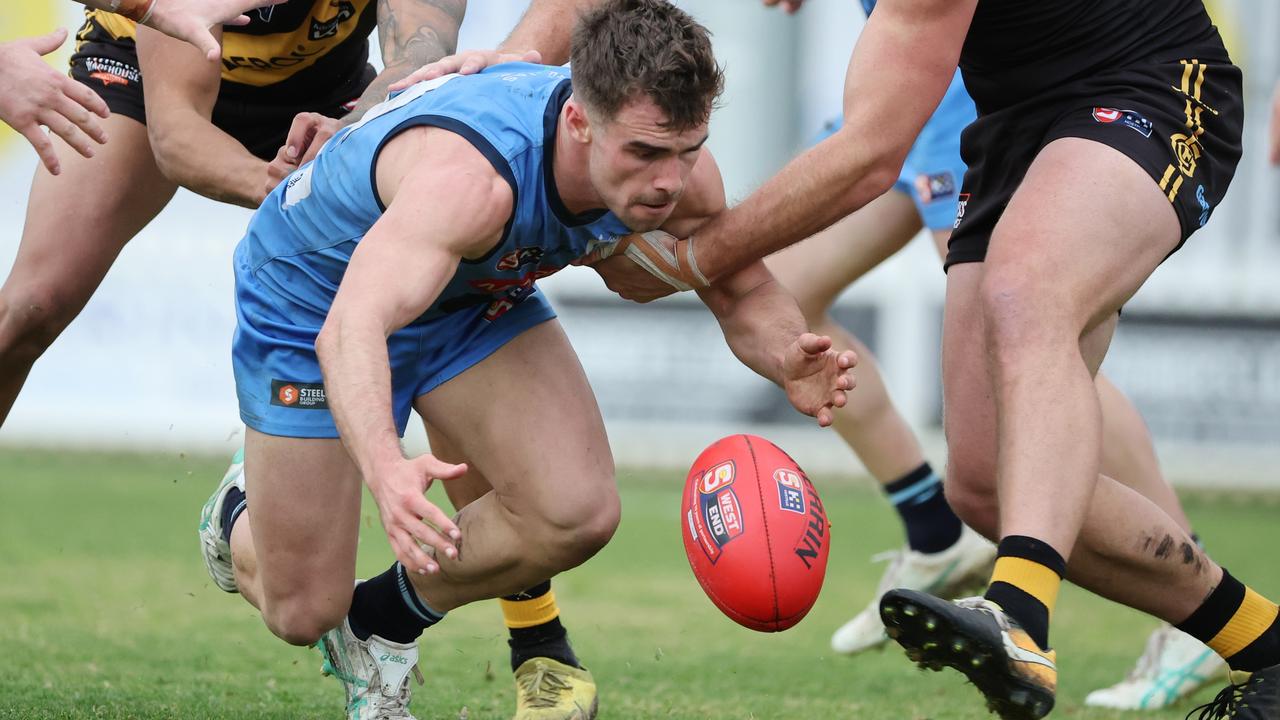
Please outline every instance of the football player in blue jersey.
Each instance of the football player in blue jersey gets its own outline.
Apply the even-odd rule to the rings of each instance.
[[[208,504],[209,533],[220,547],[215,557],[275,635],[293,644],[320,643],[330,671],[344,683],[350,718],[408,718],[409,675],[418,665],[417,637],[457,606],[530,588],[594,555],[612,536],[621,513],[605,430],[586,377],[535,280],[638,231],[688,232],[725,205],[715,161],[703,150],[710,113],[723,84],[705,29],[665,0],[611,0],[581,19],[573,36],[574,83],[566,69],[523,63],[413,86],[343,131],[266,199],[235,253],[237,316],[233,361],[242,416],[249,427],[242,468],[229,473]],[[826,426],[852,384],[853,352],[834,352],[830,339],[808,333],[796,304],[758,262],[700,292],[740,361],[783,387],[794,406]],[[352,589],[362,480],[371,489],[397,563]],[[595,717],[595,690],[577,692],[581,669],[541,659],[526,682],[563,684],[582,718]],[[435,478],[485,489],[452,518],[422,495]],[[406,459],[399,440],[413,409],[428,423],[434,453]]]

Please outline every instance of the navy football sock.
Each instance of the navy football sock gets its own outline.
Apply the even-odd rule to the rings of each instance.
[[[936,553],[950,548],[961,537],[962,523],[946,502],[941,481],[927,462],[903,477],[882,487],[904,523],[909,548],[920,553]]]

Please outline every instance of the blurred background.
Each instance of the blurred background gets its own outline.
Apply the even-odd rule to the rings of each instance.
[[[1280,487],[1280,184],[1280,174],[1267,164],[1267,122],[1271,90],[1280,73],[1280,5],[1270,0],[1217,0],[1211,9],[1246,77],[1245,155],[1230,192],[1210,224],[1170,259],[1126,309],[1105,370],[1130,394],[1151,425],[1168,474],[1180,484]],[[228,359],[234,321],[230,256],[250,213],[181,191],[167,210],[131,243],[81,316],[37,365],[0,436],[0,446],[91,447],[219,453],[233,450],[242,435]],[[733,360],[712,317],[688,296],[639,307],[613,298],[589,269],[570,269],[542,283],[553,299],[593,383],[621,464],[683,467],[711,440],[732,432],[753,432],[775,439],[811,471],[861,474],[861,466],[832,432],[819,430],[790,409],[781,393]],[[724,104],[713,120],[710,145],[724,172],[731,202],[742,198],[801,149],[840,110],[844,70],[863,18],[856,0],[810,0],[796,17],[764,9],[754,0],[683,0],[681,4],[710,28],[729,81]],[[944,276],[927,239],[920,238],[845,294],[835,313],[878,353],[895,401],[924,437],[932,460],[941,463],[939,341]],[[35,154],[17,134],[0,126],[0,275],[7,272],[17,251]],[[79,6],[63,0],[0,3],[0,41],[79,24]],[[526,3],[519,0],[471,0],[459,47],[492,47],[514,26]],[[69,45],[49,60],[65,68]],[[425,445],[419,430],[408,441],[413,448]],[[1079,211],[1089,212],[1089,197],[1082,196]]]

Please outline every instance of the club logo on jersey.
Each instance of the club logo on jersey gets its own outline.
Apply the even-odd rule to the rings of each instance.
[[[497,263],[496,268],[501,271],[515,271],[527,265],[538,265],[545,253],[543,248],[535,246],[530,247],[519,247],[503,256]]]
[[[277,406],[301,409],[328,409],[326,396],[323,384],[317,383],[306,383],[273,379],[271,386],[271,404]]]
[[[927,203],[953,196],[957,189],[954,174],[948,170],[940,173],[918,175],[915,180],[916,190],[922,202]]]
[[[337,15],[330,20],[320,21],[311,17],[309,37],[312,41],[316,41],[337,35],[339,24],[355,16],[356,12],[353,3],[348,0],[337,0],[337,2],[330,2],[330,6],[337,8]]]
[[[1118,122],[1149,138],[1153,131],[1153,123],[1142,115],[1134,111],[1109,108],[1094,107],[1092,111],[1092,115],[1095,121],[1101,124],[1112,124]]]
[[[773,475],[778,487],[780,509],[804,515],[806,511],[803,490],[803,483],[800,475],[790,469],[782,468],[775,470]]]
[[[794,549],[794,553],[804,564],[807,569],[812,569],[813,563],[818,557],[826,540],[829,526],[825,509],[811,481],[806,477],[802,477],[809,506],[809,521],[797,543]]]
[[[698,491],[704,495],[713,494],[720,489],[733,483],[735,476],[735,463],[731,460],[720,464],[703,473],[698,483]]]
[[[970,193],[962,193],[958,195],[957,202],[956,218],[953,224],[953,229],[957,229],[965,216],[967,205],[970,199],[971,195]]]

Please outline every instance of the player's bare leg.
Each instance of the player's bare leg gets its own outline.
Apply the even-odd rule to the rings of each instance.
[[[268,628],[280,638],[294,645],[313,645],[325,632],[342,623],[352,599],[362,484],[361,475],[339,440],[273,437],[247,428],[245,448],[245,487],[248,506],[231,530],[231,550],[238,589],[245,599],[258,608]]]
[[[478,364],[417,400],[414,406],[432,427],[444,433],[494,488],[461,510],[457,520],[462,536],[459,558],[438,557],[440,572],[411,578],[420,595],[433,608],[444,611],[475,600],[516,593],[585,561],[609,541],[620,514],[612,457],[593,393],[558,322],[552,320],[531,328]],[[512,411],[499,413],[477,398],[495,398]]]
[[[1187,628],[1194,635],[1215,624],[1240,629],[1245,645],[1204,636],[1221,655],[1261,667],[1280,661],[1276,626],[1254,621],[1275,611],[1275,605],[1249,592],[1198,549],[1176,520],[1139,493],[1098,473],[1101,453],[1101,410],[1092,377],[1105,354],[1118,310],[1179,240],[1175,214],[1148,176],[1125,156],[1103,145],[1076,138],[1052,142],[1038,155],[995,232],[985,264],[958,264],[949,270],[944,365],[952,504],[967,522],[1003,542],[987,597],[955,607],[909,592],[890,592],[881,605],[885,621],[913,656],[928,665],[949,665],[964,671],[1005,718],[1043,717],[1052,706],[1057,673],[1048,643],[1049,623],[1062,573],[1088,589]],[[1089,188],[1093,202],[1087,214],[1061,188]],[[932,632],[947,639],[940,644],[927,639]]]
[[[838,349],[853,349],[859,356],[858,390],[850,395],[848,405],[835,412],[834,427],[882,487],[902,518],[907,542],[905,548],[878,556],[891,560],[868,606],[835,631],[830,641],[834,651],[849,654],[880,646],[887,638],[877,610],[880,595],[893,587],[912,587],[953,597],[979,588],[989,574],[995,550],[989,542],[964,527],[945,502],[940,481],[927,463],[915,434],[893,404],[873,353],[859,340],[832,319],[828,312],[841,291],[904,247],[921,229],[921,216],[909,195],[892,190],[827,230],[768,258],[768,265],[779,281],[793,293],[812,330],[831,337]]]
[[[153,159],[145,126],[130,118],[117,114],[100,122],[112,141],[97,148],[94,158],[83,158],[57,137],[52,137],[62,162],[62,172],[56,177],[38,165],[28,201],[24,228],[16,259],[0,292],[0,426],[4,422],[33,364],[81,311],[126,243],[166,205],[177,188],[161,175]]]
[[[561,613],[549,579],[516,594],[502,597],[499,601],[510,636],[511,663],[516,689],[516,708],[512,720],[583,720],[583,709],[598,708],[598,694],[593,676],[577,659],[560,618]],[[459,510],[493,490],[488,481],[444,432],[424,422],[433,456],[452,464],[468,463],[468,471],[464,476],[444,483],[445,490],[455,509]]]

